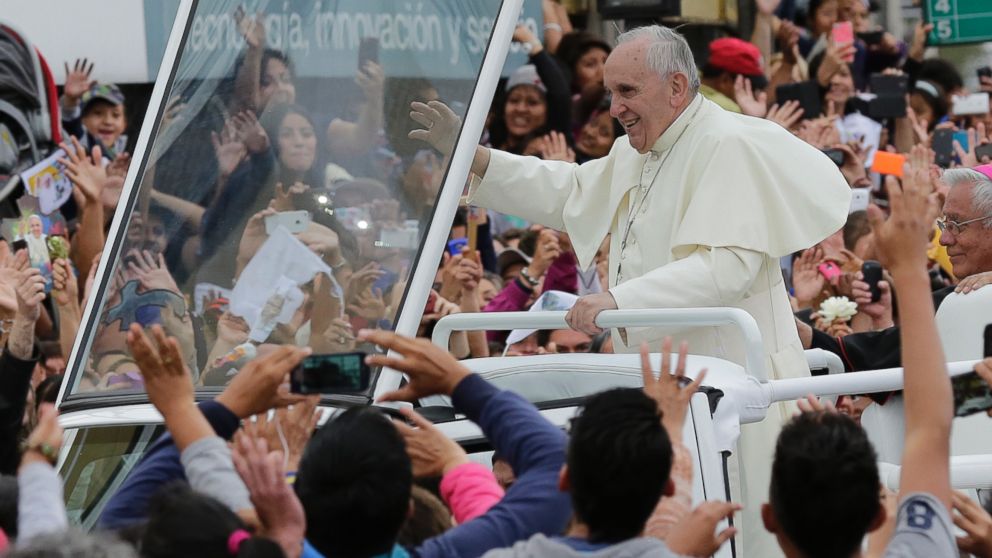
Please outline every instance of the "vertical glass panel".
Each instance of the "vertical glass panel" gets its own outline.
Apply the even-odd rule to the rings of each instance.
[[[126,225],[111,242],[112,263],[97,292],[95,311],[85,328],[82,358],[77,359],[70,394],[141,392],[144,386],[124,341],[129,324],[160,325],[177,340],[199,387],[224,386],[248,360],[283,344],[310,345],[317,354],[358,351],[352,334],[362,327],[392,328],[448,166],[439,153],[406,135],[417,125],[410,117],[410,102],[442,100],[463,117],[475,86],[501,0],[340,0],[290,0],[248,3],[258,13],[241,13],[241,0],[197,2],[187,26],[160,114],[147,119],[155,128],[131,197],[122,203]]]

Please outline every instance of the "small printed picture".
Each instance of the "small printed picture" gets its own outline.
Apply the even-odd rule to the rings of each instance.
[[[0,234],[10,242],[11,251],[15,252],[22,248],[27,248],[31,265],[41,271],[47,282],[46,291],[50,290],[52,277],[52,261],[59,258],[67,258],[69,250],[67,225],[63,216],[58,211],[48,215],[41,214],[36,199],[25,195],[17,201],[21,212],[21,217],[4,219],[0,225]]]

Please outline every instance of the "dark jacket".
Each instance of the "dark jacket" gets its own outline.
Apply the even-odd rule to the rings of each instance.
[[[848,372],[901,367],[901,352],[900,329],[897,325],[880,331],[856,333],[836,338],[814,328],[811,348],[827,350],[840,356]],[[934,308],[938,308],[945,298],[955,290],[953,286],[933,292]]]
[[[36,346],[29,360],[17,359],[6,348],[0,356],[0,474],[9,475],[16,475],[20,459],[19,442],[19,435],[25,410],[28,392],[33,371],[40,356]]]

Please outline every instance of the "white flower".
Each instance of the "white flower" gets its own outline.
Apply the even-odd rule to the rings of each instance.
[[[825,322],[830,323],[835,320],[840,319],[846,322],[852,318],[857,312],[857,303],[850,301],[847,297],[841,296],[829,297],[821,303],[818,314]]]

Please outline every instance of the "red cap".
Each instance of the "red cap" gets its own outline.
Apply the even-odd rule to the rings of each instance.
[[[708,65],[736,74],[741,74],[747,76],[763,75],[761,64],[761,55],[759,49],[750,42],[735,38],[726,37],[714,40],[709,45]]]

